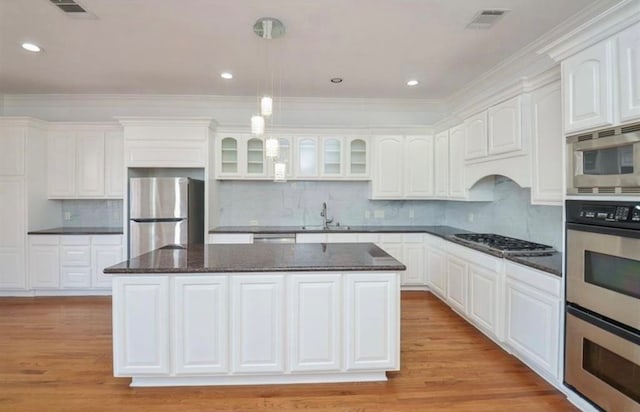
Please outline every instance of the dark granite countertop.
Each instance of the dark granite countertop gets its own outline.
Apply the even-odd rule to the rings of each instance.
[[[203,273],[236,272],[347,271],[406,271],[405,266],[372,243],[318,244],[243,244],[191,245],[186,248],[177,248],[167,247],[156,250],[105,269],[103,273],[114,274],[165,273]]]
[[[58,227],[56,228],[29,231],[28,235],[123,235],[123,227]]]
[[[449,226],[439,225],[432,226],[349,226],[349,230],[339,230],[305,229],[301,226],[222,226],[211,229],[208,233],[250,233],[254,234],[263,233],[275,234],[280,233],[427,233],[478,251],[498,257],[503,258],[562,277],[563,255],[559,252],[542,256],[513,256],[507,255],[459,240],[452,235],[456,234],[473,232]]]

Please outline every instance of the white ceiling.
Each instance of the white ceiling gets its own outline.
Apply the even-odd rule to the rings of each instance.
[[[444,99],[585,7],[596,0],[234,0],[78,0],[96,19],[69,18],[46,0],[0,0],[0,93],[101,93],[221,95],[254,96],[260,84],[273,72],[276,95],[287,96],[324,97]],[[284,38],[268,41],[258,38],[252,31],[253,22],[264,16],[280,18],[288,30]],[[512,10],[489,31],[464,30],[478,10],[501,8]],[[32,54],[21,49],[20,44],[27,39],[44,47],[44,53]],[[218,77],[221,71],[231,71],[235,77],[229,82]],[[264,70],[266,56],[278,61],[271,70]],[[411,77],[420,80],[418,87],[409,88],[405,84]],[[329,82],[331,77],[343,77],[344,83],[337,85]]]

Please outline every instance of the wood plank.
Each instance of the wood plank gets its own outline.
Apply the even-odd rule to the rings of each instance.
[[[402,296],[402,338],[401,371],[389,374],[388,382],[341,384],[276,385],[254,386],[155,388],[129,388],[129,379],[112,377],[111,314],[111,299],[103,297],[61,298],[0,298],[0,411],[111,410],[134,411],[287,411],[305,409],[328,411],[488,411],[515,410],[519,412],[558,411],[576,411],[562,394],[473,328],[431,294],[422,292],[405,292]]]

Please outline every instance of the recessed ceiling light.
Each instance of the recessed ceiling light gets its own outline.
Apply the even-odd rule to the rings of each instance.
[[[233,77],[232,73],[226,72],[224,72],[220,74],[220,77],[227,80],[233,79]]]
[[[335,78],[331,78],[330,81],[335,84],[341,83],[343,80],[342,78],[336,77]]]
[[[23,49],[24,49],[28,51],[36,53],[41,51],[42,49],[37,45],[33,43],[26,42],[21,45]]]
[[[416,80],[409,80],[408,82],[407,80],[407,85],[410,86],[415,86],[419,84],[420,83]]]

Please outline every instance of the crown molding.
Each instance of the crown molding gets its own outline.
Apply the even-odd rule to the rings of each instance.
[[[431,135],[434,128],[422,126],[406,126],[389,127],[337,127],[315,126],[307,126],[303,127],[289,126],[274,127],[269,129],[269,134],[276,135],[289,135],[312,136],[324,135],[325,136],[333,135],[340,136],[367,136],[396,134],[405,135]],[[250,135],[250,129],[247,125],[239,126],[228,126],[226,125],[215,130],[218,135],[226,133]]]
[[[547,54],[553,59],[557,61],[563,60],[588,47],[612,36],[631,25],[640,21],[640,1],[636,0],[622,0],[618,4],[603,11],[599,14],[567,33],[557,38],[538,50],[538,54]]]
[[[40,129],[45,129],[48,127],[49,123],[45,121],[31,117],[27,116],[0,116],[0,123],[4,126],[27,127],[32,127]]]

